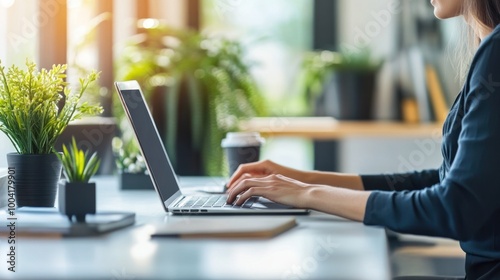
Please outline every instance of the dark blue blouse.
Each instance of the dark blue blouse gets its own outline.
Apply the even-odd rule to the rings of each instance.
[[[442,143],[443,164],[438,170],[429,170],[404,174],[361,176],[366,190],[373,190],[368,200],[364,220],[365,225],[380,225],[399,232],[452,238],[460,241],[461,247],[466,253],[466,267],[467,279],[500,279],[500,25],[492,33],[483,40],[472,62],[468,76],[461,93],[457,97],[444,124]]]

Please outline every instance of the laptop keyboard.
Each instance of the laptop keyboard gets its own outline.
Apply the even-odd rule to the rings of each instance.
[[[217,208],[225,207],[238,208],[247,208],[251,207],[253,203],[259,199],[257,197],[253,197],[249,199],[241,206],[237,206],[230,204],[226,204],[227,195],[219,195],[217,196],[188,196],[184,197],[181,201],[174,206],[180,208]]]

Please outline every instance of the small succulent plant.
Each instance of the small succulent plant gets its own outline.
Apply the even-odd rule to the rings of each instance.
[[[69,147],[63,144],[62,149],[63,149],[62,154],[57,154],[63,165],[63,171],[68,181],[73,183],[78,182],[88,183],[91,177],[96,174],[100,165],[100,160],[97,155],[97,153],[93,153],[90,157],[88,151],[84,151],[78,148],[75,138],[73,137],[71,143]]]

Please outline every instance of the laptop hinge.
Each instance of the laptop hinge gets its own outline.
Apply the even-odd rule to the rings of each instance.
[[[169,209],[167,208],[172,205],[172,203],[176,201],[177,200],[182,197],[182,193],[179,191],[177,191],[177,192],[164,202],[164,206],[168,213]]]

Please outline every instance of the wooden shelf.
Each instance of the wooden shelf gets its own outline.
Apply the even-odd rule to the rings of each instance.
[[[302,137],[320,140],[338,140],[350,137],[430,137],[441,138],[442,124],[437,123],[421,124],[411,124],[400,122],[378,121],[338,121],[329,117],[302,117],[298,118],[292,117],[274,117],[272,118],[255,118],[241,122],[240,127],[241,131],[254,131],[259,132],[267,137],[276,136]]]

